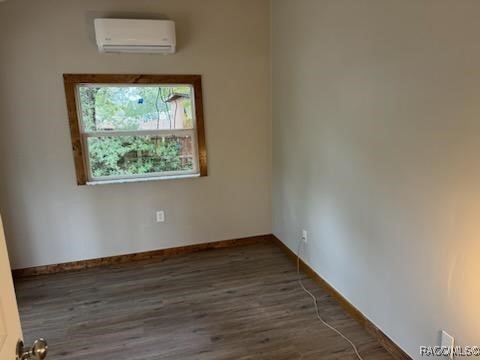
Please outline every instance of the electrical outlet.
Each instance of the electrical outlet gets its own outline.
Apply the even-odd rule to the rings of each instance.
[[[450,359],[454,359],[453,358],[454,337],[453,337],[446,332],[447,331],[442,330],[441,337],[441,347],[443,348],[447,348],[450,350],[450,354],[449,355]]]
[[[302,230],[302,240],[304,243],[308,243],[308,232],[306,230]]]
[[[156,222],[158,223],[165,222],[165,212],[162,210],[156,212]]]

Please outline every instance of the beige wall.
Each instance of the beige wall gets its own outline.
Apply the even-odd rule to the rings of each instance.
[[[13,267],[17,268],[184,245],[267,233],[271,233],[270,189],[271,177],[270,106],[269,1],[253,0],[134,0],[16,0],[0,3],[0,146],[1,153],[0,208],[3,218]],[[62,79],[62,73],[118,73],[199,74],[203,76],[209,176],[205,178],[130,184],[76,187]],[[93,18],[102,17],[167,17],[177,22],[178,53],[172,56],[138,55],[102,55],[97,52],[93,32]],[[166,210],[166,224],[154,223],[154,213],[158,208]]]
[[[417,0],[397,1],[371,0],[273,0],[273,227],[274,233],[294,249],[303,227],[311,233],[305,258],[320,274],[410,354],[420,360],[419,345],[439,345],[439,330],[445,329],[455,336],[459,345],[480,345],[480,71],[480,1]]]

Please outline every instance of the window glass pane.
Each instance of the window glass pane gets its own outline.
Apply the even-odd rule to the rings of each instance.
[[[193,129],[193,116],[192,101],[193,91],[190,85],[109,86],[86,85],[78,85],[79,97],[84,131],[117,131],[126,130],[133,131],[138,130]]]
[[[191,173],[194,168],[193,163],[193,146],[192,137],[188,135],[180,136],[122,136],[88,137],[88,151],[91,175],[95,178],[102,177],[113,177],[156,173],[175,172],[182,172]]]

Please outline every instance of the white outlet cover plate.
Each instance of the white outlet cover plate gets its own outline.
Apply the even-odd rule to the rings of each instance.
[[[450,350],[453,350],[454,344],[454,337],[453,337],[446,332],[447,331],[442,330],[441,339],[441,347],[448,347]],[[453,358],[453,351],[451,351],[450,355],[449,356],[452,360]]]
[[[302,230],[302,239],[306,244],[308,241],[308,232],[306,230]]]
[[[156,214],[156,222],[164,222],[165,220],[165,212],[163,211],[157,211]]]

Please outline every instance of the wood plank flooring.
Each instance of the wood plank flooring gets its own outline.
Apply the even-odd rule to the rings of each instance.
[[[45,337],[49,342],[50,352],[48,360],[180,360],[233,359],[237,360],[266,359],[279,360],[356,359],[350,347],[344,340],[320,323],[315,317],[311,300],[298,286],[295,267],[276,245],[265,243],[158,259],[153,262],[142,262],[18,279],[15,284],[26,344],[31,344],[36,337]],[[340,329],[355,342],[365,360],[393,359],[376,340],[343,311],[341,307],[310,279],[304,276],[305,285],[315,293],[319,300],[321,314],[328,322]]]

